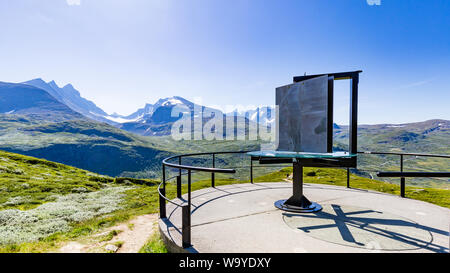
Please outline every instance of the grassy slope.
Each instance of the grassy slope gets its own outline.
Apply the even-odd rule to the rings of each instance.
[[[164,157],[175,154],[212,151],[253,150],[259,149],[259,141],[175,141],[170,137],[143,137],[124,131],[103,123],[83,121],[76,121],[52,123],[42,123],[31,118],[18,115],[0,115],[0,149],[46,159],[107,175],[158,179],[161,173],[161,167],[159,163]],[[359,129],[359,150],[420,152],[450,154],[448,121],[434,120],[415,124],[408,124],[403,127],[394,127],[386,125],[361,125]],[[388,156],[361,155],[358,159],[358,169],[363,170],[360,174],[375,177],[375,173],[380,170],[391,171],[399,169],[398,156]],[[405,157],[405,170],[430,171],[449,171],[448,159],[441,159]],[[436,178],[428,179],[415,178],[407,180],[409,185],[425,187],[449,189],[450,184],[448,179]],[[344,149],[346,148],[348,133],[344,125],[341,129],[336,129],[335,134],[336,145]],[[229,155],[218,156],[218,164],[224,167],[233,165],[238,157]],[[212,160],[205,157],[198,157],[185,160],[200,165],[210,165]],[[384,181],[396,183],[395,179],[384,178]]]
[[[75,192],[82,186],[87,192],[99,190],[106,185],[101,181],[108,182],[113,181],[111,177],[102,176],[83,170],[71,167],[61,164],[26,156],[0,151],[0,209],[30,209],[38,205],[45,203],[54,194],[63,195]],[[9,199],[23,197],[24,201],[10,202],[12,204],[5,204]]]
[[[176,141],[169,137],[144,137],[121,130],[104,123],[80,120],[67,122],[43,123],[28,117],[17,115],[0,115],[0,149],[54,161],[99,173],[114,176],[122,176],[142,178],[158,178],[161,172],[160,162],[164,158],[172,154],[214,151],[221,151],[240,150],[248,148],[254,149],[258,147],[258,143],[254,141]]]
[[[159,175],[160,160],[172,153],[170,149],[175,146],[167,139],[146,138],[132,134],[103,123],[88,121],[76,121],[52,123],[41,123],[27,117],[10,115],[0,115],[0,149],[54,161],[99,173],[114,176],[120,175],[125,171],[135,172],[147,169],[147,178],[155,177]]]
[[[430,120],[424,122],[396,125],[380,124],[382,125],[360,125],[358,128],[358,151],[398,152],[442,154],[450,154],[450,121],[444,120]],[[365,154],[358,157],[358,169],[364,170],[366,174],[370,174],[375,177],[376,171],[399,171],[400,165],[398,156],[388,155],[390,156],[368,155]],[[425,171],[429,172],[446,171],[450,171],[450,163],[449,159],[405,156],[404,161],[404,171]],[[445,178],[411,178],[406,180],[408,184],[423,187],[450,189],[450,180]],[[334,138],[336,143],[345,149],[348,144],[348,130],[347,126],[341,126],[341,129],[336,129]],[[398,179],[384,178],[380,180],[396,183]]]
[[[72,222],[70,230],[56,233],[36,241],[0,246],[0,252],[42,252],[55,250],[65,241],[91,235],[101,229],[129,219],[133,216],[158,212],[157,181],[145,180],[121,179],[98,175],[90,172],[60,164],[34,158],[0,151],[0,189],[1,193],[0,210],[18,209],[27,211],[53,201],[52,196],[62,196],[77,193],[87,194],[111,187],[129,187],[121,201],[122,208],[102,216],[78,222]],[[305,168],[305,183],[321,183],[344,186],[346,182],[346,173],[342,170]],[[408,197],[433,203],[446,207],[450,207],[450,191],[437,189],[423,189],[408,187],[407,192]],[[364,189],[369,189],[398,195],[399,190],[398,186],[352,175],[351,180],[352,187]],[[292,168],[285,168],[279,171],[255,178],[255,182],[265,182],[282,181],[292,172]],[[163,251],[158,238],[153,238],[142,251]],[[222,185],[234,183],[248,183],[248,180],[240,180],[239,179],[218,179],[215,185]],[[209,187],[211,182],[207,179],[195,182],[192,186],[192,190],[196,190]],[[169,198],[175,198],[175,187],[172,183],[168,183],[167,190]],[[183,185],[183,192],[186,192],[186,185]]]
[[[346,186],[347,180],[346,171],[339,169],[313,168],[304,168],[304,182],[309,183],[326,184],[340,186]],[[406,196],[409,198],[428,202],[445,207],[450,208],[450,190],[442,189],[423,188],[406,186]],[[354,188],[372,190],[396,195],[400,195],[400,187],[397,185],[380,181],[370,179],[354,175],[351,175],[350,180],[350,186]],[[287,175],[292,174],[292,168],[285,168],[280,171],[256,178],[255,181],[258,182],[278,181],[281,179],[285,179]]]
[[[97,230],[126,220],[135,215],[155,213],[158,200],[156,192],[156,182],[149,180],[141,180],[113,178],[96,174],[83,170],[52,162],[31,157],[0,151],[0,212],[8,210],[30,211],[44,204],[53,203],[57,197],[81,194],[85,195],[116,187],[127,187],[124,196],[120,201],[121,209],[115,211],[102,216],[78,222],[74,221],[70,222],[70,230],[63,232],[58,232],[34,242],[29,242],[5,245],[0,246],[0,252],[39,252],[53,250],[57,247],[59,242],[70,240],[77,237],[91,234]],[[6,224],[0,220],[0,227]]]

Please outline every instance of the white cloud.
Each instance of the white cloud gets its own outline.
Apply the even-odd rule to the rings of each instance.
[[[67,4],[70,6],[76,5],[77,6],[81,5],[81,0],[66,0]]]
[[[381,0],[366,0],[368,5],[377,5],[377,6],[381,5]]]
[[[439,77],[434,77],[432,78],[427,79],[420,81],[414,82],[400,86],[400,89],[409,88],[425,85],[430,83],[437,79]]]

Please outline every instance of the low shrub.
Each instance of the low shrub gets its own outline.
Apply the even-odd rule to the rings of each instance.
[[[122,184],[132,184],[143,185],[152,186],[157,184],[157,182],[149,179],[140,179],[124,177],[116,177],[114,180],[115,183]]]
[[[121,202],[125,195],[124,192],[131,189],[130,187],[118,186],[116,187],[109,187],[95,192],[85,193],[75,193],[57,197],[56,201],[43,204],[33,209],[24,211],[16,209],[8,209],[0,211],[0,245],[10,245],[39,240],[58,232],[66,232],[70,230],[73,223],[86,221],[95,217],[113,212],[122,208]],[[16,198],[7,202],[21,202],[20,198]]]

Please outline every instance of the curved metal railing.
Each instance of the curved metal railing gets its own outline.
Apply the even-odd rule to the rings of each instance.
[[[217,168],[215,163],[216,155],[223,154],[244,154],[249,151],[228,151],[224,152],[208,152],[177,155],[166,158],[162,161],[162,181],[158,186],[160,210],[160,219],[167,219],[166,210],[166,201],[178,207],[182,207],[182,247],[186,248],[191,246],[191,195],[192,173],[197,172],[204,172],[211,173],[211,187],[215,187],[215,174],[220,173],[231,174],[236,173],[236,169],[249,167],[250,183],[253,183],[253,167],[265,167],[263,166],[253,166],[254,158],[249,156],[250,162],[250,166],[245,166],[230,168]],[[396,155],[400,156],[400,172],[395,172],[396,177],[400,177],[401,187],[401,196],[405,198],[405,177],[409,177],[403,170],[403,156],[410,156],[434,157],[443,158],[450,158],[450,155],[423,154],[415,153],[376,152],[364,151],[357,154],[390,155]],[[187,200],[185,200],[180,205],[166,197],[166,182],[176,178],[177,198],[182,199],[182,183],[181,179],[182,175],[187,175],[188,179]],[[187,165],[182,165],[182,159],[188,157],[203,156],[212,155],[212,167],[203,167]],[[178,174],[166,179],[166,167],[173,168],[178,170]],[[350,187],[350,171],[347,167],[347,187]],[[377,176],[384,177],[388,177],[389,172],[379,172]],[[450,173],[445,173],[445,177],[449,177]],[[433,177],[431,172],[428,177]],[[182,169],[188,172],[182,173]],[[174,163],[175,159],[179,162]]]
[[[193,172],[206,172],[211,173],[211,187],[215,187],[215,173],[222,173],[229,174],[236,173],[236,169],[215,168],[215,158],[217,154],[240,154],[247,153],[247,151],[242,151],[232,152],[226,151],[228,152],[213,152],[195,153],[171,156],[162,161],[162,173],[163,171],[162,181],[158,187],[160,210],[160,218],[164,219],[167,218],[166,211],[166,201],[167,201],[174,205],[182,208],[182,247],[185,248],[191,246],[191,178]],[[182,204],[178,204],[166,197],[166,181],[176,178],[177,180],[177,198],[181,199],[182,193],[182,186],[181,179],[182,175],[182,170],[186,170],[188,179],[187,201]],[[182,158],[197,156],[203,156],[206,155],[212,155],[212,167],[203,167],[186,165],[182,165]],[[166,167],[174,168],[179,170],[178,175],[166,179]],[[175,160],[178,159],[178,163],[169,162]],[[251,183],[253,176],[251,172]]]
[[[400,171],[396,172],[377,172],[377,177],[395,177],[400,178],[400,197],[406,197],[406,185],[405,178],[408,177],[412,178],[413,177],[424,177],[428,178],[435,177],[450,177],[450,172],[404,172],[403,168],[404,164],[404,157],[407,156],[425,157],[444,158],[449,159],[450,155],[434,154],[412,153],[407,153],[385,152],[377,152],[366,151],[362,152],[358,152],[358,154],[362,154],[385,155],[393,155],[400,156]]]

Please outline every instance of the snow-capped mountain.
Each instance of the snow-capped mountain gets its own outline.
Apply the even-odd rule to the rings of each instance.
[[[142,135],[166,135],[170,134],[173,123],[182,118],[184,114],[189,113],[189,118],[193,114],[193,119],[200,119],[204,122],[206,122],[215,116],[220,115],[224,118],[237,115],[245,118],[246,122],[257,122],[270,123],[274,120],[265,118],[260,121],[257,115],[271,110],[267,107],[259,108],[243,112],[237,112],[225,114],[220,110],[209,107],[196,104],[179,96],[169,97],[160,99],[153,104],[149,103],[146,104],[135,112],[127,116],[114,113],[110,115],[97,106],[92,102],[82,97],[79,91],[70,84],[60,87],[53,81],[46,82],[39,78],[22,83],[22,85],[29,86],[45,92],[51,97],[76,113],[80,114],[79,118],[86,117],[90,119],[106,123],[125,130]]]
[[[122,129],[142,135],[166,135],[170,134],[170,130],[173,123],[183,117],[181,113],[194,113],[194,118],[198,118],[195,113],[195,111],[204,111],[213,112],[216,114],[223,115],[223,113],[219,110],[199,105],[178,96],[165,98],[160,99],[154,104],[146,104],[143,108],[139,109],[134,113],[128,116],[122,116],[114,118],[115,121],[122,121],[118,127]],[[113,118],[109,117],[107,118],[111,119]]]
[[[242,117],[244,117],[253,122],[272,123],[274,122],[274,118],[275,112],[274,108],[270,106],[265,106],[263,107],[258,107],[253,109],[243,110],[235,110],[227,113],[227,115],[232,115]]]
[[[181,97],[176,96],[157,100],[156,104],[151,104],[147,103],[144,107],[139,109],[135,112],[127,116],[120,115],[116,113],[104,117],[110,120],[118,123],[137,122],[144,123],[153,118],[158,120],[162,122],[172,120],[168,117],[170,117],[172,108],[177,105],[182,107],[186,107],[186,109],[193,109],[194,105],[195,104]]]
[[[154,108],[153,104],[149,104],[147,103],[144,107],[139,109],[135,112],[128,116],[121,116],[124,118],[130,120],[134,120],[142,118],[145,115],[154,113],[153,112]]]

